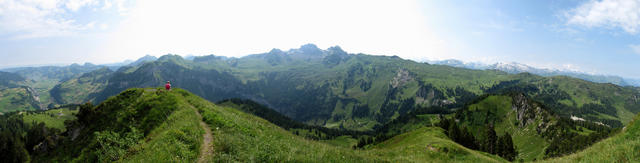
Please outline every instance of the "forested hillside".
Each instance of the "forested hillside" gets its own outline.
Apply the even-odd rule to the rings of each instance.
[[[545,160],[545,162],[640,162],[640,141],[640,115],[637,115],[632,122],[627,125],[620,133],[616,135],[597,143],[586,149],[577,153],[555,159]]]
[[[18,130],[8,130],[4,127],[0,129],[3,133],[0,148],[4,153],[1,159],[19,162],[29,161],[94,162],[110,161],[137,162],[175,161],[182,162],[204,161],[275,162],[285,161],[302,162],[387,162],[461,161],[466,162],[504,162],[501,158],[486,153],[474,151],[457,144],[449,139],[439,127],[424,127],[398,136],[368,149],[353,149],[349,147],[337,146],[298,136],[292,131],[288,131],[261,118],[245,113],[249,108],[237,109],[251,102],[229,101],[222,102],[223,106],[216,105],[181,89],[166,91],[162,89],[147,88],[145,89],[129,89],[96,106],[89,104],[79,105],[76,117],[71,119],[63,118],[65,130],[42,123],[34,127],[23,127]],[[1,120],[19,120],[12,123],[1,123],[5,125],[22,125],[21,115],[2,116]],[[203,139],[211,136],[212,140]],[[268,111],[256,108],[250,110],[259,110]]]
[[[166,55],[155,61],[133,66],[125,66],[114,72],[99,71],[59,84],[56,90],[52,93],[52,97],[60,97],[60,102],[101,101],[128,88],[135,87],[156,87],[170,80],[174,86],[188,90],[210,101],[217,101],[230,98],[240,98],[251,99],[272,108],[297,121],[334,128],[342,128],[361,130],[371,130],[411,111],[423,107],[437,106],[452,110],[459,109],[465,104],[484,94],[518,90],[523,92],[529,97],[542,103],[557,114],[563,117],[573,116],[593,122],[599,122],[612,127],[620,127],[631,120],[632,116],[640,111],[639,93],[637,89],[609,84],[601,84],[568,77],[543,77],[525,73],[513,75],[503,72],[491,70],[474,70],[422,63],[402,59],[398,57],[375,56],[362,54],[350,54],[337,47],[322,50],[309,43],[297,49],[285,51],[274,49],[267,53],[250,55],[242,58],[231,58],[212,56],[195,57],[192,61],[175,55]],[[72,87],[81,87],[86,92],[81,93]],[[75,100],[63,100],[72,96]]]
[[[453,113],[443,116],[448,110],[437,106],[420,108],[403,115],[372,132],[360,132],[311,126],[297,122],[253,101],[237,99],[224,100],[214,104],[182,89],[166,90],[157,88],[127,90],[95,106],[87,104],[43,112],[13,113],[1,116],[0,141],[3,160],[12,160],[16,162],[54,160],[66,162],[107,161],[131,162],[168,160],[179,161],[245,161],[360,162],[384,161],[399,162],[430,162],[434,161],[487,162],[546,160],[550,157],[558,157],[586,148],[585,152],[560,159],[565,160],[585,159],[590,160],[636,160],[632,152],[611,153],[614,155],[599,154],[597,158],[582,154],[606,144],[610,148],[631,151],[637,147],[633,134],[635,122],[626,127],[622,132],[591,147],[587,148],[591,143],[603,138],[609,133],[616,133],[610,127],[590,122],[583,122],[564,119],[521,93],[487,95],[479,97]],[[626,143],[610,143],[623,139]],[[357,144],[348,143],[358,140]],[[205,139],[210,134],[211,140]]]

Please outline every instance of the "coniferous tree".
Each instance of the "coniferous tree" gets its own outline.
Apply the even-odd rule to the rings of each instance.
[[[448,119],[442,119],[439,124],[440,127],[445,130],[448,130],[449,128],[450,122],[449,124],[450,120]]]
[[[487,128],[485,133],[486,133],[485,141],[483,147],[484,151],[485,151],[492,154],[497,154],[496,148],[497,144],[497,136],[495,131],[493,125],[489,125]]]
[[[364,147],[365,143],[366,143],[364,138],[362,137],[360,137],[358,142],[357,147],[360,148]]]
[[[509,133],[505,133],[505,134],[503,137],[503,143],[504,147],[503,150],[504,156],[501,157],[508,159],[507,160],[511,161],[515,160],[515,156],[516,157],[518,152],[516,150],[514,146],[512,138],[510,134]]]
[[[472,133],[468,131],[469,130],[465,127],[463,127],[462,131],[461,129],[462,138],[462,142],[463,146],[467,147],[471,149],[477,150],[478,149],[478,145],[476,144],[476,140]]]
[[[462,135],[459,128],[458,127],[454,120],[452,123],[450,123],[448,130],[448,135],[450,139],[456,142],[462,142],[461,139],[462,141],[461,137]]]

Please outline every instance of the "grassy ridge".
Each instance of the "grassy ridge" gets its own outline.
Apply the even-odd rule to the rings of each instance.
[[[394,137],[375,146],[371,151],[373,153],[383,158],[387,158],[389,162],[504,162],[506,161],[497,156],[468,149],[452,141],[446,136],[441,128],[435,127],[423,127]]]
[[[192,95],[187,100],[201,112],[204,121],[209,124],[213,131],[215,154],[208,160],[216,162],[227,162],[231,161],[248,162],[378,162],[447,162],[451,161],[466,162],[500,162],[505,161],[500,158],[480,152],[470,150],[455,143],[448,139],[441,129],[432,127],[428,128],[421,128],[399,136],[370,149],[362,150],[357,150],[341,145],[334,145],[330,142],[324,143],[305,139],[270,123],[263,119],[243,112],[234,108],[218,106]],[[339,137],[337,141],[349,143],[356,141],[346,137]]]
[[[198,152],[202,143],[202,135],[204,132],[199,125],[199,117],[193,113],[197,110],[186,103],[181,103],[176,107],[181,108],[170,115],[164,123],[153,130],[144,138],[146,142],[132,148],[140,151],[124,158],[125,162],[166,162],[164,161],[177,162],[187,161],[191,162],[196,160],[198,156]]]
[[[72,135],[64,135],[59,146],[48,154],[33,156],[33,161],[56,161],[69,162],[104,161],[139,162],[193,162],[198,158],[204,131],[199,125],[201,120],[207,123],[213,131],[213,154],[206,160],[214,162],[505,162],[505,160],[493,155],[468,149],[450,140],[440,127],[420,127],[416,124],[430,123],[435,117],[429,114],[416,116],[416,121],[424,122],[397,128],[407,132],[363,149],[352,149],[350,145],[356,140],[346,135],[330,141],[313,141],[296,135],[263,119],[237,109],[232,105],[218,106],[184,90],[176,89],[169,92],[158,89],[137,89],[128,90],[95,107],[87,108],[80,107],[77,118],[67,129],[69,134],[76,130],[82,133],[73,141],[69,141]],[[636,162],[639,156],[637,152],[640,147],[640,126],[635,119],[622,133],[599,143],[579,153],[565,157],[546,161],[563,162]],[[511,117],[513,114],[507,111],[510,97],[497,95],[488,97],[469,107],[476,111],[484,112],[492,108],[497,116]],[[512,120],[508,119],[496,125],[498,131],[505,132],[515,126]],[[55,115],[60,112],[66,113],[66,110],[50,110]],[[196,112],[201,112],[202,118],[198,117]],[[51,113],[45,112],[45,116],[50,117]],[[35,116],[26,119],[40,119]],[[55,122],[62,119],[50,119]]]
[[[207,101],[184,90],[178,89],[171,90],[134,88],[126,90],[119,95],[112,97],[94,108],[86,104],[79,107],[76,119],[66,124],[67,130],[56,142],[51,150],[45,153],[36,154],[31,157],[33,162],[100,162],[104,161],[131,162],[193,162],[198,158],[204,132],[199,123],[204,120],[212,129],[214,154],[209,156],[208,161],[219,162],[237,161],[242,162],[443,162],[455,161],[462,162],[504,162],[501,158],[467,149],[449,140],[440,128],[424,127],[402,135],[378,146],[367,149],[352,149],[350,145],[355,143],[355,139],[345,136],[326,141],[315,141],[298,136],[263,119],[234,108],[233,105],[219,106]],[[66,110],[52,110],[53,115]],[[202,120],[196,113],[201,112]],[[26,119],[39,119],[34,116]],[[45,112],[45,117],[52,114]],[[56,122],[62,119],[51,119]]]
[[[96,107],[81,105],[78,114],[78,119],[69,123],[67,127],[67,132],[63,134],[51,151],[36,155],[34,161],[75,162],[94,162],[113,161],[136,162],[159,161],[191,162],[197,159],[203,131],[199,125],[199,119],[194,108],[188,105],[183,99],[191,94],[179,89],[169,92],[158,89],[139,89],[129,89],[116,96],[110,98]]]

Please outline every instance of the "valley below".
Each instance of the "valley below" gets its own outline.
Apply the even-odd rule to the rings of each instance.
[[[0,159],[9,162],[520,162],[638,162],[640,158],[640,124],[640,87],[593,82],[567,76],[540,76],[529,73],[510,73],[493,69],[479,70],[417,62],[394,56],[380,56],[347,53],[337,46],[322,50],[310,43],[298,48],[285,51],[278,49],[237,58],[210,55],[186,58],[176,55],[148,56],[126,64],[106,66],[93,64],[3,69],[0,73]],[[160,87],[168,81],[173,85],[171,91]]]

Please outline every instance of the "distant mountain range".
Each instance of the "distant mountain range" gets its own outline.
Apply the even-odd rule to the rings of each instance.
[[[431,64],[446,65],[456,67],[473,69],[482,70],[498,70],[513,74],[525,72],[543,76],[568,76],[585,80],[593,82],[602,83],[609,83],[618,85],[623,86],[640,86],[640,79],[623,78],[623,77],[611,75],[603,75],[589,74],[584,72],[567,70],[563,70],[543,68],[538,68],[534,67],[524,64],[514,62],[506,63],[500,62],[492,64],[487,64],[476,62],[464,62],[459,60],[451,59],[446,60],[434,61],[425,61]]]
[[[284,50],[274,49],[268,52],[233,58],[211,55],[184,58],[178,55],[146,56],[137,60],[108,65],[78,64],[61,67],[56,66],[7,69],[0,73],[0,114],[21,116],[17,111],[54,109],[78,105],[77,121],[59,122],[68,131],[61,136],[40,134],[41,128],[27,128],[26,153],[36,150],[50,155],[34,155],[33,162],[83,160],[99,160],[111,151],[93,152],[87,149],[110,150],[96,146],[116,141],[120,155],[136,162],[140,159],[165,159],[161,156],[177,157],[173,151],[162,154],[149,149],[176,149],[180,151],[194,151],[186,162],[194,159],[197,154],[199,142],[198,119],[213,129],[216,151],[224,152],[213,156],[246,157],[253,160],[253,155],[238,154],[232,151],[247,151],[261,155],[273,147],[254,149],[255,144],[276,144],[273,149],[290,146],[294,149],[317,149],[313,147],[277,144],[284,142],[307,144],[311,141],[297,142],[282,138],[301,136],[313,139],[349,139],[343,151],[331,149],[340,153],[353,152],[371,159],[394,162],[411,162],[378,156],[399,156],[417,151],[446,153],[434,159],[469,158],[465,155],[482,156],[477,151],[487,152],[483,157],[497,155],[494,160],[516,160],[529,161],[561,156],[581,150],[635,121],[640,109],[640,87],[622,86],[631,84],[626,79],[584,74],[579,72],[542,69],[516,63],[488,65],[449,60],[433,64],[416,62],[395,56],[378,56],[349,53],[337,46],[321,49],[310,43],[295,49]],[[246,99],[236,103],[218,103],[265,117],[264,121],[209,103],[226,99]],[[409,156],[403,158],[418,158],[415,162],[435,162],[432,154],[418,153],[421,158]],[[269,122],[288,125],[280,127],[291,130],[275,130]],[[166,81],[171,81],[173,90],[167,91],[162,87]],[[1,137],[13,134],[0,134],[0,144],[14,140]],[[384,151],[387,146],[390,153],[362,153],[367,152]],[[43,118],[53,118],[61,112],[51,113]],[[10,126],[26,126],[19,122]],[[271,162],[287,157],[282,155]],[[164,143],[179,147],[158,145]],[[119,157],[112,161],[129,159]],[[282,154],[293,153],[286,149]],[[188,123],[193,128],[183,128]],[[344,137],[346,133],[351,133],[351,137]],[[624,151],[633,151],[631,146]],[[287,128],[296,125],[304,127]],[[404,151],[395,147],[411,150]]]

